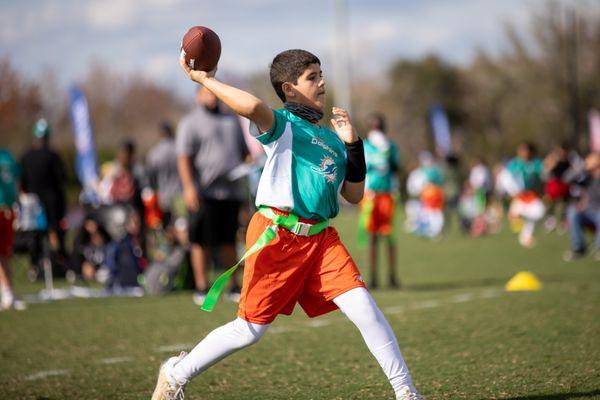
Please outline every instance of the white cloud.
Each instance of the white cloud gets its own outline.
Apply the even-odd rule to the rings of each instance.
[[[127,26],[138,20],[143,16],[154,11],[171,10],[181,2],[181,0],[92,0],[87,5],[85,13],[87,19],[93,27],[104,30],[116,30]]]
[[[177,63],[177,56],[171,53],[161,53],[153,56],[145,62],[144,73],[151,78],[159,80],[163,80],[167,76],[173,74],[174,71],[179,72],[179,67]]]
[[[135,1],[123,0],[96,0],[89,3],[86,9],[86,16],[89,23],[95,28],[109,30],[115,30],[123,27],[132,22],[136,15]]]
[[[399,57],[419,57],[427,53],[436,53],[452,62],[461,63],[469,63],[478,46],[494,53],[499,52],[504,37],[503,30],[503,22],[510,20],[521,30],[526,25],[531,5],[540,5],[545,0],[506,0],[499,2],[472,0],[459,1],[431,1],[411,3],[380,4],[379,8],[373,4],[355,3],[351,10],[351,51],[356,68],[379,69],[389,62]]]
[[[397,24],[391,21],[387,20],[378,20],[380,21],[373,22],[367,25],[363,33],[362,31],[359,39],[367,41],[374,41],[389,40],[397,36],[398,30]]]
[[[151,4],[160,8],[172,7],[182,2],[179,0],[147,0],[147,2]]]

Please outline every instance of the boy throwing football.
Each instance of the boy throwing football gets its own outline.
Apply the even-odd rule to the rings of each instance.
[[[248,257],[245,262],[241,297],[237,318],[209,333],[190,353],[171,358],[161,367],[153,399],[182,398],[185,385],[194,377],[229,355],[258,341],[279,314],[290,315],[297,302],[310,317],[316,317],[339,308],[358,328],[371,352],[378,361],[392,386],[397,400],[422,399],[413,384],[392,329],[366,289],[357,267],[334,229],[327,221],[339,214],[338,193],[355,205],[362,199],[366,169],[362,142],[353,127],[347,111],[333,107],[333,131],[317,124],[323,116],[325,88],[319,58],[304,50],[289,50],[276,55],[270,69],[270,78],[277,95],[284,103],[284,109],[271,110],[264,102],[252,95],[214,79],[215,70],[208,72],[192,70],[182,60],[181,65],[190,78],[212,92],[236,113],[253,121],[251,131],[264,147],[268,158],[261,177],[256,199],[259,210],[252,218],[247,229],[247,248],[254,247],[271,229],[277,236],[261,249]]]

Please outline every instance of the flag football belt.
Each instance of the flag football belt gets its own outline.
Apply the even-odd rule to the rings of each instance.
[[[329,226],[328,220],[322,221],[315,224],[304,223],[299,221],[299,217],[292,213],[285,215],[281,215],[274,212],[270,207],[264,206],[260,206],[258,210],[261,214],[272,221],[273,225],[266,228],[254,244],[248,249],[237,263],[223,273],[217,278],[207,294],[201,309],[209,312],[213,310],[222,292],[230,278],[242,262],[251,255],[268,245],[277,235],[276,231],[277,227],[281,227],[299,236],[312,236],[320,233]]]

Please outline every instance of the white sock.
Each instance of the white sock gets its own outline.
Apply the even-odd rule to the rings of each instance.
[[[4,287],[0,289],[0,294],[1,298],[0,303],[1,307],[5,309],[11,308],[14,302],[14,295],[12,289],[9,287]]]
[[[358,328],[367,346],[378,362],[383,370],[397,395],[403,387],[408,386],[412,391],[416,391],[412,382],[410,374],[403,358],[397,341],[391,327],[367,290],[361,287],[350,290],[332,300],[340,309]]]
[[[180,384],[185,384],[191,379],[224,358],[240,349],[244,348],[257,342],[266,331],[269,325],[263,325],[251,323],[239,318],[218,328],[209,333],[201,342],[196,345],[192,351],[176,364],[168,373]]]
[[[524,222],[521,231],[519,235],[519,241],[520,243],[525,245],[529,243],[532,239],[535,228],[535,222],[528,220],[524,220]]]

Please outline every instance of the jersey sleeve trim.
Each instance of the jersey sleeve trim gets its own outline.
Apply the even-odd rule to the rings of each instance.
[[[271,143],[279,139],[283,134],[285,130],[287,119],[283,113],[283,110],[272,110],[274,118],[273,126],[267,132],[261,133],[256,124],[253,122],[250,123],[249,131],[251,135],[264,145]]]

